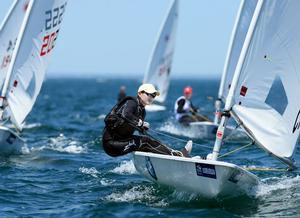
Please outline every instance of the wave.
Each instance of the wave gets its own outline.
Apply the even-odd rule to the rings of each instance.
[[[130,161],[122,161],[119,166],[110,171],[111,172],[118,174],[122,174],[120,175],[127,174],[137,174],[137,173],[136,169],[132,160],[128,160]]]
[[[101,178],[101,176],[101,173],[94,167],[88,168],[84,167],[80,167],[79,170],[81,173],[91,176],[95,178],[100,178],[102,179],[100,181],[101,185],[104,186],[111,186],[115,181],[116,180],[112,180],[105,178]]]
[[[42,124],[40,123],[33,123],[29,124],[25,123],[23,127],[23,129],[30,129],[42,126]]]
[[[104,114],[100,114],[97,118],[97,119],[101,120],[99,119],[104,119],[106,115]]]
[[[273,194],[273,192],[284,191],[289,190],[287,189],[298,188],[300,185],[300,176],[298,175],[295,177],[281,177],[283,178],[277,177],[273,177],[262,180],[262,184],[259,185],[257,189],[256,196],[259,197]]]
[[[130,189],[125,191],[126,192],[114,193],[113,193],[105,197],[106,200],[116,202],[131,202],[141,200],[151,200],[155,197],[152,195],[151,195],[153,191],[152,188],[148,187],[136,186]]]
[[[40,147],[34,147],[29,150],[32,151],[37,151],[48,150],[52,150],[60,152],[67,153],[76,154],[87,153],[87,147],[80,145],[80,142],[75,140],[70,139],[66,137],[61,133],[58,137],[54,137],[50,138],[48,144]]]

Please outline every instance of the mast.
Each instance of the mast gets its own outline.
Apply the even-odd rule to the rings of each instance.
[[[241,17],[242,10],[245,4],[245,0],[242,0],[242,1],[239,7],[238,14],[235,21],[228,48],[224,66],[223,70],[220,84],[218,94],[218,98],[215,102],[215,113],[214,124],[217,125],[218,125],[219,122],[221,109],[223,92],[225,83],[225,80],[227,75],[230,57],[232,52],[233,43],[235,38],[238,25],[239,21]]]
[[[18,0],[14,0],[14,1],[5,17],[2,22],[0,26],[0,32],[4,26],[11,15],[13,10],[14,9],[16,5]]]
[[[257,4],[246,36],[236,68],[232,82],[232,84],[227,97],[224,109],[225,113],[223,113],[216,135],[216,138],[213,150],[212,157],[213,160],[217,160],[220,151],[225,129],[229,118],[229,112],[232,106],[233,98],[235,90],[236,90],[239,77],[240,76],[242,67],[245,60],[246,54],[250,44],[254,31],[257,21],[259,17],[260,13],[264,0],[259,0]]]
[[[6,95],[12,72],[13,67],[18,53],[25,29],[27,25],[31,10],[34,3],[34,0],[30,0],[22,25],[17,39],[16,46],[13,52],[12,57],[5,80],[2,91],[1,90],[0,103],[0,119],[2,119],[2,117],[4,109],[4,100],[6,97]]]

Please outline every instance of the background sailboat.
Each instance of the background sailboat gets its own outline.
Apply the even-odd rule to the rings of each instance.
[[[194,131],[197,131],[200,138],[205,139],[214,139],[219,122],[220,116],[219,117],[222,103],[225,103],[231,83],[236,65],[239,57],[240,52],[250,24],[257,2],[256,0],[250,1],[243,0],[240,5],[232,32],[230,41],[225,62],[221,79],[218,94],[218,98],[215,103],[216,111],[215,115],[214,122],[207,121],[203,122],[194,122],[190,124]],[[237,129],[233,126],[227,126],[225,133],[226,137],[227,135],[231,141],[235,140],[239,140],[247,138],[246,134],[239,128]]]
[[[296,94],[300,84],[300,65],[298,61],[300,57],[299,41],[300,37],[300,25],[298,21],[300,4],[299,0],[288,0],[284,1],[276,0],[259,0],[257,4],[242,47],[224,109],[231,113],[237,122],[241,122],[247,133],[254,139],[256,144],[264,149],[270,154],[287,164],[291,168],[295,168],[293,157],[297,140],[300,132],[300,100]],[[134,160],[135,166],[139,172],[151,180],[163,184],[175,187],[180,190],[196,193],[209,198],[221,196],[233,196],[249,191],[249,188],[254,187],[259,181],[257,177],[246,170],[235,165],[223,162],[218,160],[220,150],[228,117],[223,115],[219,126],[211,159],[207,160],[198,160],[194,158],[184,158],[140,152],[134,153]],[[276,95],[278,91],[287,99],[277,102],[279,107],[270,100],[273,88],[278,84],[282,89],[276,89]]]
[[[29,1],[20,1],[16,2],[12,10],[11,15],[7,16],[7,20],[1,31],[1,35],[6,39],[6,43],[15,40],[13,44],[14,48],[11,54],[11,58],[7,66],[5,77],[1,91],[0,105],[3,124],[0,127],[0,153],[3,154],[14,152],[20,147],[21,142],[17,133],[7,127],[7,121],[10,121],[18,131],[22,130],[23,123],[26,117],[30,112],[40,91],[48,64],[50,55],[55,46],[67,2],[66,0],[31,0]],[[23,9],[25,11],[24,19],[19,19],[17,9]],[[13,34],[10,30],[14,29]]]
[[[10,62],[11,62],[12,54],[16,45],[18,35],[25,16],[29,1],[29,0],[19,0],[14,1],[11,7],[5,17],[1,25],[0,30],[0,87],[2,91],[3,84],[6,77]]]
[[[172,1],[168,10],[167,15],[163,23],[153,50],[151,58],[149,60],[148,66],[144,78],[143,83],[150,83],[154,84],[160,93],[160,96],[156,97],[155,100],[160,103],[164,103],[165,99],[166,99],[169,87],[171,69],[175,45],[176,32],[178,19],[178,0]],[[154,104],[145,108],[149,111],[154,111],[165,110],[165,106]]]
[[[225,103],[231,84],[237,62],[238,62],[239,57],[243,44],[245,38],[256,6],[258,0],[249,1],[243,0],[240,5],[240,6],[231,36],[228,48],[224,66],[219,88],[218,94],[218,98],[215,103],[216,110],[214,123],[217,124],[219,123],[219,119],[220,117],[218,113],[221,109],[221,103]]]

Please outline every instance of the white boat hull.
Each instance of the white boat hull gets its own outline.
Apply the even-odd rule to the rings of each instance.
[[[197,138],[212,140],[214,140],[216,136],[216,131],[217,133],[218,126],[211,122],[207,122],[206,121],[202,122],[193,122],[189,124],[189,126],[195,134]],[[241,128],[235,129],[235,127],[230,126],[226,126],[225,133],[224,137],[228,137],[228,139],[233,140],[244,140],[248,138],[247,134]]]
[[[16,133],[10,129],[4,126],[0,126],[0,156],[5,156],[14,154],[18,154],[22,153],[22,148],[24,144],[24,140]]]
[[[148,105],[145,107],[146,111],[151,112],[162,111],[166,110],[166,107],[161,105],[153,104],[152,105]]]
[[[138,172],[150,180],[163,185],[171,186],[177,190],[199,195],[205,198],[211,199],[218,197],[233,197],[245,194],[249,194],[259,182],[258,177],[251,173],[233,164],[219,161],[205,160],[197,158],[191,158],[179,157],[142,152],[134,152],[134,164]]]

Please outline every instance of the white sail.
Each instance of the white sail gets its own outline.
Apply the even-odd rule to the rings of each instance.
[[[40,91],[48,64],[50,56],[56,43],[63,16],[65,11],[67,0],[31,0],[28,6],[24,21],[21,28],[8,72],[2,92],[2,96],[6,97],[8,104],[5,111],[9,116],[12,122],[21,130],[22,123],[32,108]]]
[[[160,93],[160,95],[154,99],[159,102],[164,102],[168,92],[170,76],[172,61],[175,45],[175,37],[177,25],[178,13],[178,5],[177,0],[173,0],[167,14],[165,21],[163,23],[158,39],[156,43],[151,57],[148,65],[146,73],[144,78],[143,83],[150,83],[154,84]]]
[[[300,17],[300,0],[264,0],[251,39],[249,46],[246,51],[239,77],[237,79],[237,86],[231,98],[229,93],[226,103],[232,104],[235,117],[240,120],[247,131],[256,141],[260,146],[289,165],[293,167],[293,155],[299,134],[300,120],[300,99],[298,95],[300,84],[300,25],[299,21]],[[272,97],[279,97],[279,100],[272,102]]]
[[[219,89],[218,98],[225,102],[231,83],[233,76],[239,57],[246,35],[257,3],[257,0],[252,0],[250,1],[246,0],[241,1],[239,10],[232,33],[228,49],[224,67],[221,80]]]
[[[1,90],[8,70],[10,61],[11,61],[13,51],[15,47],[18,35],[28,6],[29,0],[18,0],[14,1],[3,21],[0,28],[0,90]]]

